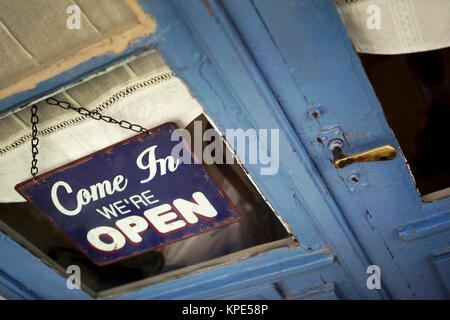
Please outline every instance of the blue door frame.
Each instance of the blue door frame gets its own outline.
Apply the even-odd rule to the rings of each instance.
[[[123,295],[118,299],[253,298],[285,298],[308,297],[310,292],[319,292],[321,297],[355,299],[418,298],[448,298],[448,291],[449,199],[425,205],[421,202],[402,157],[390,162],[358,165],[345,171],[337,171],[329,162],[329,152],[316,141],[322,130],[338,125],[345,132],[349,152],[387,143],[398,146],[349,40],[332,1],[227,1],[139,0],[143,10],[156,18],[157,32],[133,45],[120,54],[97,57],[41,83],[35,88],[0,101],[0,111],[8,111],[74,82],[107,66],[151,48],[157,48],[167,63],[188,86],[208,114],[223,132],[228,128],[280,129],[280,171],[275,176],[260,176],[260,165],[248,165],[247,170],[275,211],[289,226],[299,243],[299,247],[275,249],[251,258],[172,281],[157,284]],[[92,299],[84,291],[67,289],[65,279],[6,235],[0,233],[0,294],[8,298],[41,299]],[[368,290],[366,268],[372,264],[380,265],[382,272],[382,290]],[[358,186],[348,186],[344,176],[355,172],[366,182]],[[312,110],[319,112],[319,118],[309,117]]]

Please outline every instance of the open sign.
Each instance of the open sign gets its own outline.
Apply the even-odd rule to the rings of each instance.
[[[173,147],[181,142],[171,140],[171,134],[177,127],[172,123],[168,123],[112,146],[37,177],[36,181],[28,180],[16,186],[16,190],[62,231],[88,257],[98,265],[104,265],[160,247],[238,221],[242,217],[227,196],[215,182],[204,166],[195,161],[184,163],[171,154]],[[185,143],[183,152],[195,156],[189,145]]]

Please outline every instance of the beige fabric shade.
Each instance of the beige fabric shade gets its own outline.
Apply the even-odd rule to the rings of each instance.
[[[132,42],[155,31],[156,25],[150,16],[144,13],[136,0],[1,0],[0,5],[0,100],[15,93],[31,89],[35,87],[37,83],[56,75],[96,56],[112,53],[118,53],[122,51]],[[78,9],[76,13],[79,21],[79,28],[75,28],[69,23],[73,21],[75,5]]]

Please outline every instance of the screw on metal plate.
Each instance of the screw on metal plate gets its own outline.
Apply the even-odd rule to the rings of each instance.
[[[318,119],[324,112],[323,108],[320,106],[312,106],[312,107],[307,110],[309,111],[307,111],[310,118],[314,120],[318,120]]]
[[[369,186],[369,185],[365,176],[362,172],[363,171],[356,172],[352,171],[345,176],[345,183],[350,192],[355,193],[357,193],[366,190]]]

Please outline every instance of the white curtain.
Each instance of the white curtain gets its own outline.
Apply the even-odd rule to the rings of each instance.
[[[433,50],[450,46],[450,0],[335,0],[337,9],[345,25],[356,51],[363,53],[380,54],[399,54]]]

